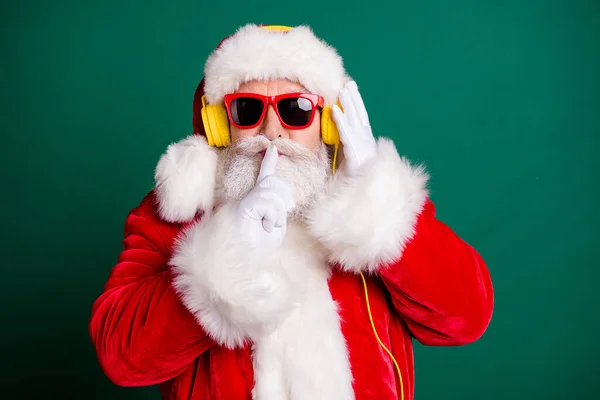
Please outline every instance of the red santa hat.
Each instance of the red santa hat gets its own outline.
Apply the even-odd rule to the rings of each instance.
[[[194,133],[205,135],[201,118],[202,96],[205,95],[207,104],[220,104],[225,94],[235,92],[242,83],[252,80],[287,79],[302,85],[310,92],[324,96],[325,105],[335,104],[340,90],[350,79],[344,67],[342,58],[335,49],[316,36],[308,26],[300,26],[291,28],[283,27],[274,27],[270,29],[263,25],[248,24],[240,28],[232,35],[224,39],[209,56],[204,67],[204,77],[198,87],[194,98],[193,115]]]

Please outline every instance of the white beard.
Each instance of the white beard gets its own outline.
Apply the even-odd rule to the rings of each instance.
[[[275,144],[279,151],[286,155],[278,158],[276,169],[276,175],[293,187],[295,207],[288,213],[288,220],[293,221],[301,220],[305,214],[313,205],[318,194],[324,190],[327,180],[330,175],[330,162],[326,146],[322,141],[317,150],[313,151],[291,140],[285,139],[277,139],[271,141],[261,134],[253,137],[243,139],[222,150],[218,159],[216,174],[216,199],[218,203],[236,202],[240,200],[255,186],[262,159],[260,152],[267,149],[271,144]]]

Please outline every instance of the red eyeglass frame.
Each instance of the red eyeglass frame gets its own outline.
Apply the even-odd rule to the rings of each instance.
[[[278,118],[283,127],[287,129],[296,130],[305,129],[312,125],[316,114],[316,108],[318,107],[322,109],[324,105],[324,99],[322,96],[315,94],[299,92],[293,93],[286,93],[274,96],[268,96],[255,93],[245,92],[236,93],[226,94],[224,97],[224,101],[228,117],[230,124],[239,129],[252,129],[260,125],[265,117],[269,104],[273,104],[273,107]],[[305,125],[301,126],[293,126],[284,122],[278,110],[277,103],[281,100],[290,98],[303,98],[309,100],[313,107],[309,122]],[[252,98],[261,100],[263,103],[263,109],[261,115],[256,123],[252,125],[239,125],[234,122],[231,113],[231,104],[234,100],[241,98]]]

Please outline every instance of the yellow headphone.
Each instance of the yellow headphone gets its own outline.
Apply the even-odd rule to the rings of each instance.
[[[228,116],[225,106],[220,104],[210,105],[206,104],[205,96],[203,95],[201,100],[202,102],[201,115],[205,133],[209,145],[216,147],[226,147],[230,145],[231,139]],[[335,174],[338,150],[341,143],[338,130],[332,115],[332,110],[331,106],[327,106],[322,110],[321,119],[321,137],[324,143],[328,145],[334,146],[334,153],[332,165],[332,169]],[[400,381],[401,399],[404,400],[404,391],[402,377],[399,365],[390,351],[381,340],[376,330],[371,312],[366,280],[363,274],[360,273],[365,291],[367,308],[372,328],[378,342],[391,358],[396,368]],[[261,27],[270,31],[288,31],[292,28],[285,26],[273,25],[271,26],[265,26]],[[341,109],[341,104],[337,104]]]

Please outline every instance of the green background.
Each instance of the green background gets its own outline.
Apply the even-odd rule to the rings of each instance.
[[[600,265],[598,258],[600,215],[597,207],[600,139],[600,1],[446,1],[344,2],[156,1],[6,1],[2,2],[0,79],[1,85],[2,187],[1,371],[3,398],[26,399],[56,395],[63,399],[159,399],[157,388],[119,388],[108,381],[99,369],[87,330],[89,311],[119,253],[125,216],[152,186],[154,165],[168,144],[191,133],[191,101],[207,55],[224,37],[246,22],[289,25],[308,24],[343,54],[348,71],[358,81],[376,134],[394,138],[400,151],[412,159],[426,164],[432,176],[431,189],[440,217],[483,254],[489,265],[496,291],[495,315],[487,332],[476,344],[455,348],[416,347],[416,399],[600,399],[599,295]]]

